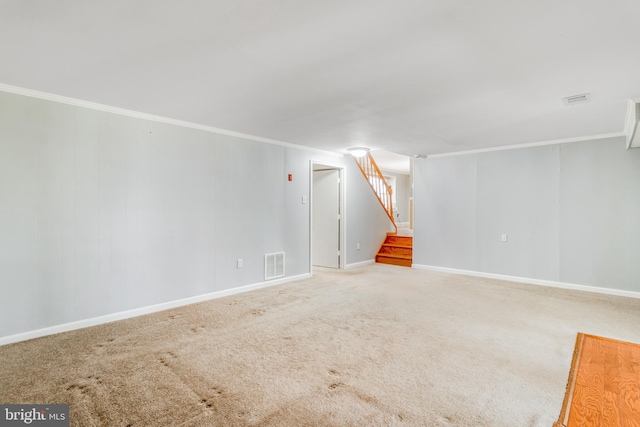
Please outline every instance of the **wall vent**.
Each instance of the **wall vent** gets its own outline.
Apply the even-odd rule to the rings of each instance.
[[[588,94],[582,94],[566,97],[562,99],[564,104],[568,106],[573,105],[587,103],[590,101],[591,96],[587,93]]]
[[[277,252],[275,253],[271,253],[265,254],[265,280],[275,279],[276,278],[283,277],[285,274],[285,252]]]

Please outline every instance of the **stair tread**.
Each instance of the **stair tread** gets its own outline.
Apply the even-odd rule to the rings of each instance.
[[[412,258],[412,256],[410,255],[400,254],[382,253],[378,253],[377,256],[379,257],[396,258],[403,259],[407,259],[411,260]]]
[[[390,247],[407,248],[412,249],[412,245],[411,244],[407,245],[408,244],[394,243],[386,243],[386,242],[381,246]]]
[[[382,258],[376,260],[377,263],[407,267],[412,267],[412,260],[408,259],[390,258]]]

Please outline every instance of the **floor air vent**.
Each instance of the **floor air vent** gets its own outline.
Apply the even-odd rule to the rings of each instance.
[[[273,253],[265,254],[265,280],[275,279],[276,278],[283,277],[285,274],[285,252],[279,252]]]

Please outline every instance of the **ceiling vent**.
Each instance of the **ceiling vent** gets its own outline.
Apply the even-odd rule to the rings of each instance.
[[[562,99],[564,104],[568,106],[580,104],[587,103],[590,101],[591,96],[587,92],[587,94],[574,95],[572,96],[566,97]]]

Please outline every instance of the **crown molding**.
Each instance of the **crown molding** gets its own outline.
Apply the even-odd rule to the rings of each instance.
[[[343,154],[335,152],[267,138],[257,136],[186,121],[169,118],[102,104],[35,90],[0,83],[0,91],[45,100],[66,104],[89,109],[135,118],[172,125],[199,130],[212,133],[226,135],[263,143],[316,152],[337,157],[343,157]]]
[[[527,143],[480,149],[469,150],[454,152],[431,155],[427,155],[426,158],[435,158],[455,156],[490,152],[510,150],[515,149],[536,147],[562,144],[594,140],[606,139],[610,138],[626,136],[626,132],[622,131],[620,132],[616,132],[576,137]]]

